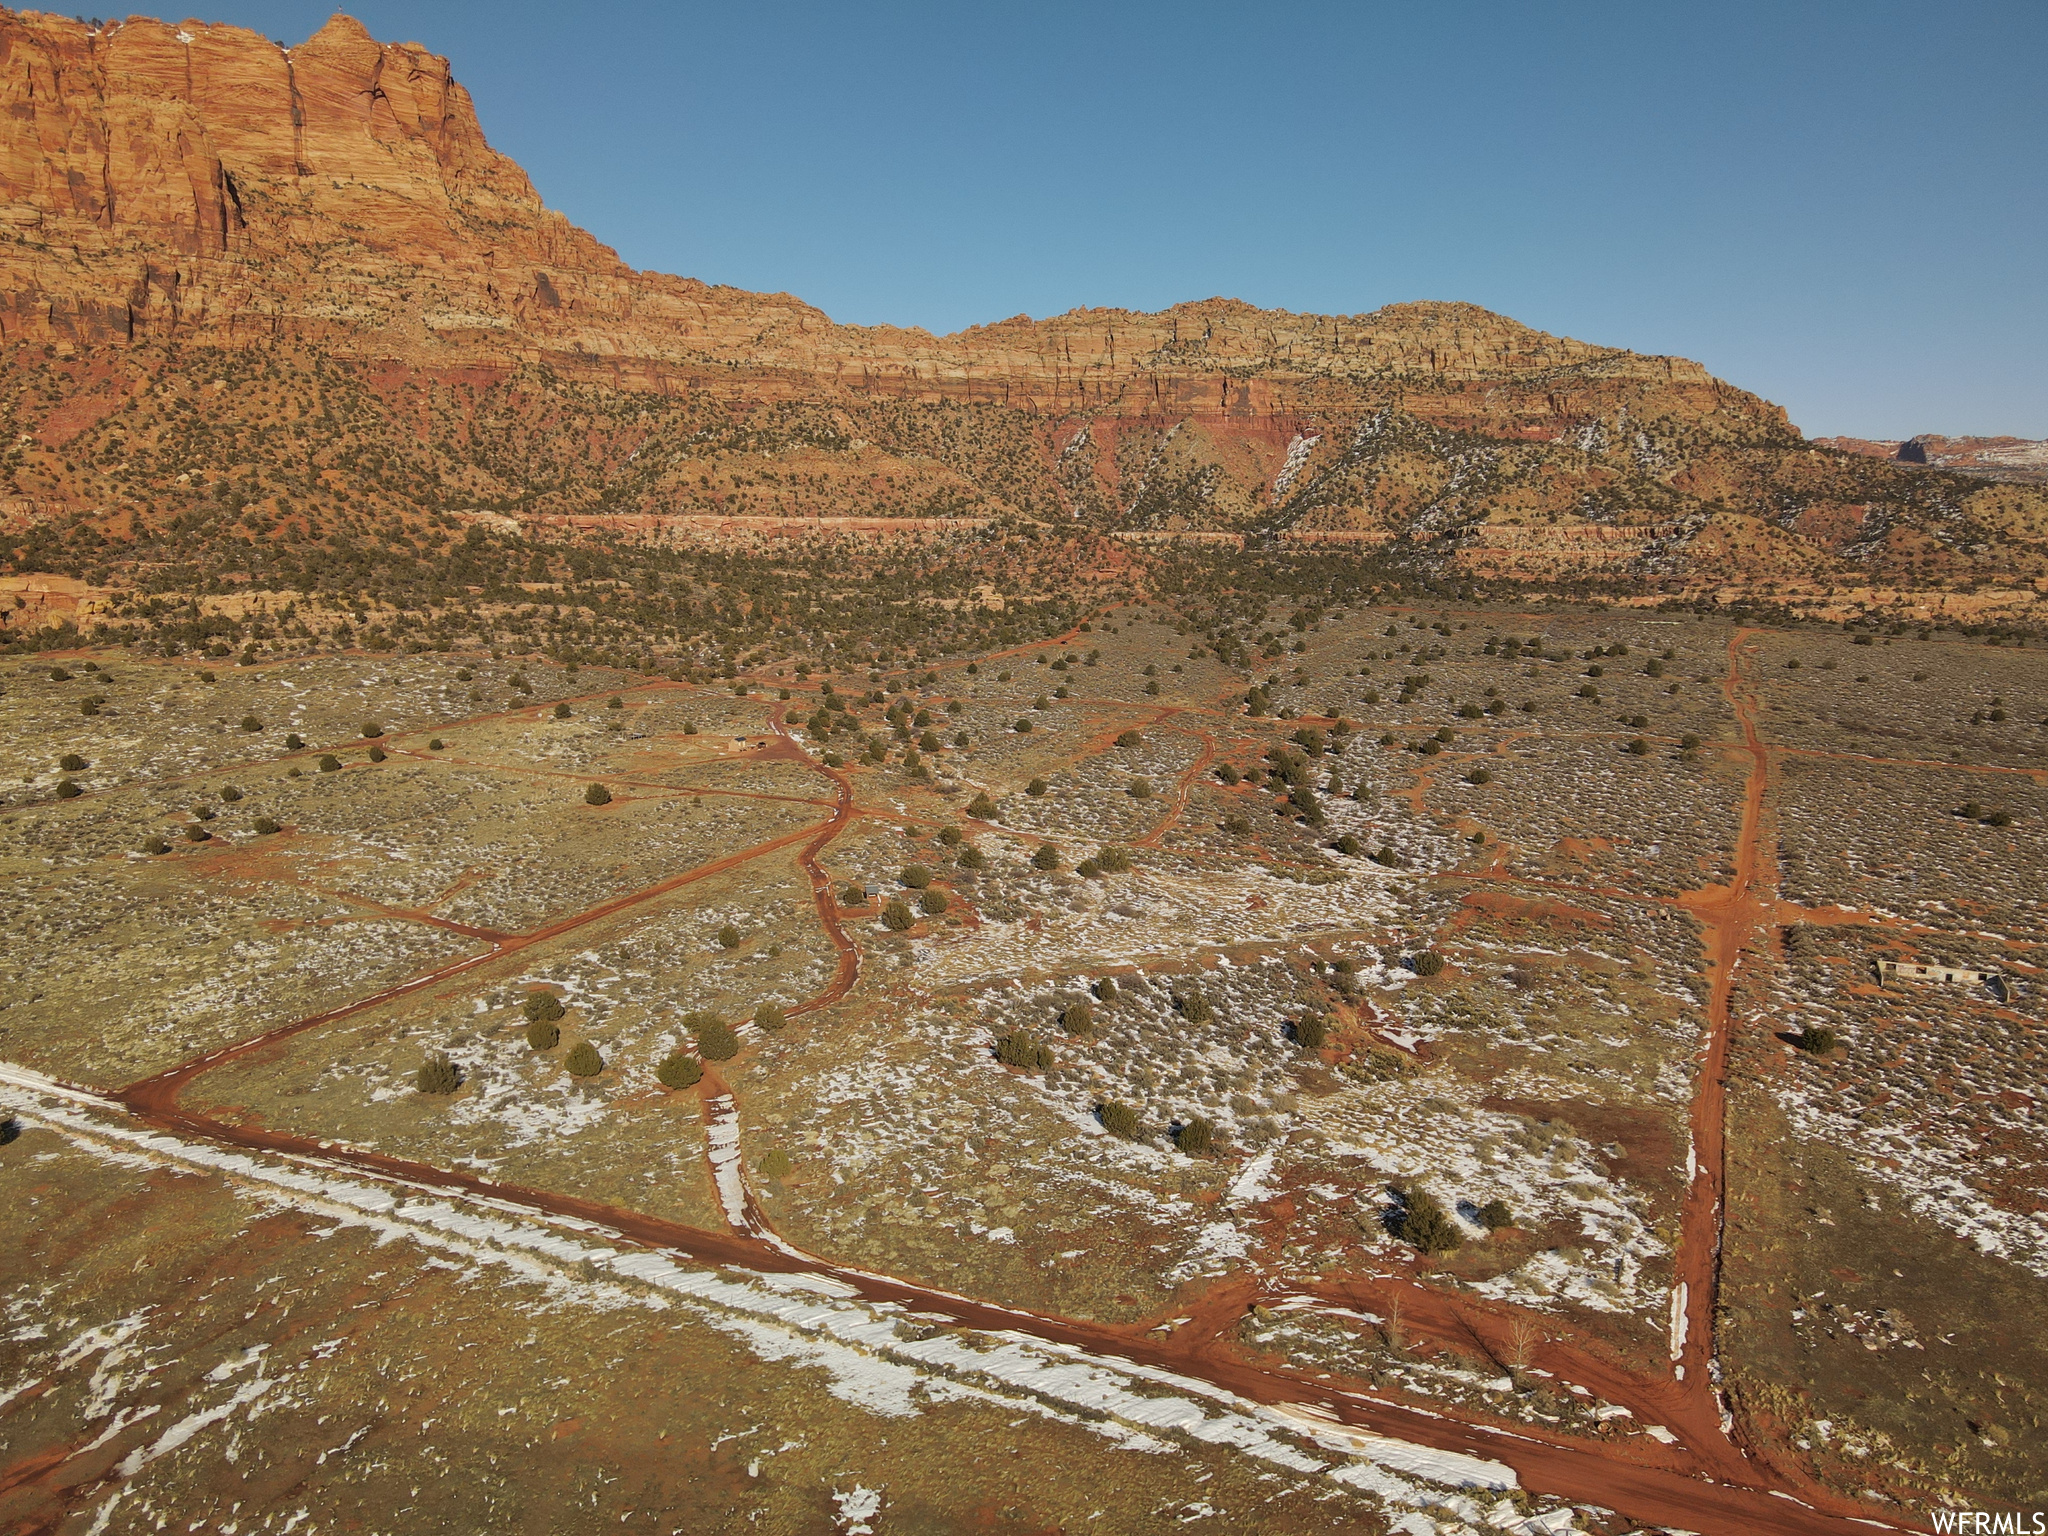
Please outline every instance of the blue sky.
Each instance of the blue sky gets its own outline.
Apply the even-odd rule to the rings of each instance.
[[[382,39],[419,41],[451,57],[494,145],[525,165],[543,196],[638,266],[804,297],[839,320],[935,329],[1099,304],[1146,309],[1221,294],[1288,310],[1351,313],[1416,298],[1469,300],[1550,331],[1648,352],[1681,353],[1782,404],[1809,434],[2048,434],[2048,4],[1425,4],[554,4],[361,1],[351,9]],[[296,44],[330,9],[291,0],[220,0],[208,14]]]

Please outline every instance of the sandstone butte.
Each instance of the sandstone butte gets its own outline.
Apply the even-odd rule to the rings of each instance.
[[[1151,314],[1091,308],[1036,322],[1023,316],[953,334],[839,324],[800,300],[630,269],[606,246],[543,204],[522,169],[492,149],[448,61],[412,44],[383,44],[340,14],[292,49],[238,27],[137,19],[97,27],[40,13],[0,12],[0,349],[36,345],[76,358],[130,349],[298,345],[440,377],[503,377],[525,368],[626,391],[712,395],[738,404],[895,400],[912,409],[970,405],[999,411],[1067,512],[1109,530],[1257,529],[1411,546],[1486,575],[1538,575],[1557,560],[1706,582],[1782,577],[1807,582],[2004,581],[2024,593],[2048,568],[2048,498],[2010,485],[1986,501],[1979,484],[1805,443],[1779,407],[1710,375],[1699,363],[1556,338],[1466,303],[1408,303],[1350,316],[1296,315],[1217,298]],[[985,510],[1003,511],[998,490],[966,485]],[[633,510],[642,516],[694,510],[653,500]]]

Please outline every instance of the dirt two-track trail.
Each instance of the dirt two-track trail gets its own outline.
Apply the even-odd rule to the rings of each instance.
[[[845,931],[820,855],[857,815],[852,779],[807,754],[776,708],[773,737],[750,755],[798,763],[834,783],[830,817],[526,933],[492,938],[489,948],[335,1009],[289,1023],[101,1097],[168,1132],[598,1226],[625,1243],[672,1252],[706,1264],[832,1279],[871,1303],[895,1303],[978,1330],[1014,1333],[1178,1373],[1259,1404],[1300,1407],[1373,1434],[1506,1465],[1529,1491],[1610,1509],[1636,1522],[1722,1536],[1865,1536],[1879,1521],[1748,1456],[1733,1440],[1712,1381],[1712,1314],[1721,1230],[1723,1084],[1733,967],[1759,913],[1754,893],[1766,758],[1744,692],[1740,634],[1731,645],[1728,687],[1753,762],[1731,886],[1699,895],[1692,907],[1706,928],[1712,1004],[1692,1125],[1697,1167],[1685,1205],[1672,1378],[1637,1378],[1581,1354],[1573,1357],[1574,1378],[1608,1386],[1611,1399],[1651,1404],[1682,1439],[1680,1448],[1590,1442],[1442,1408],[1416,1409],[1341,1377],[1246,1360],[1221,1340],[1229,1322],[1262,1293],[1247,1283],[1228,1284],[1199,1304],[1204,1324],[1164,1334],[1038,1313],[938,1290],[810,1255],[776,1237],[749,1193],[746,1226],[711,1232],[553,1191],[496,1182],[469,1173],[259,1127],[227,1123],[182,1106],[183,1091],[205,1073],[297,1035],[377,1008],[790,846],[811,883],[819,919],[840,957],[832,981],[791,1015],[827,1008],[846,997],[859,979],[859,948]],[[1493,1347],[1475,1314],[1425,1288],[1415,1287],[1417,1325]],[[1193,774],[1183,777],[1161,831],[1183,811]],[[1336,1299],[1341,1282],[1307,1289]],[[1542,1316],[1547,1333],[1559,1332],[1559,1319]]]

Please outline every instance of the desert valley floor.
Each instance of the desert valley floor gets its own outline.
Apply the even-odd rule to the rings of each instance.
[[[1937,1507],[2048,1499],[2038,1435],[2048,1404],[2048,1153],[2040,1120],[2048,901],[2048,654],[1905,625],[1768,627],[1661,609],[1400,604],[1283,619],[1247,687],[1164,605],[1128,603],[1045,643],[913,668],[759,669],[709,683],[472,652],[168,658],[115,648],[9,657],[0,673],[0,1177],[0,1527],[15,1532],[557,1530],[1814,1532],[1919,1527]]]

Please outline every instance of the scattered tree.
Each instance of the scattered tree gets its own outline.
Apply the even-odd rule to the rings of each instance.
[[[1053,1066],[1054,1056],[1049,1048],[1036,1042],[1027,1032],[1019,1030],[999,1037],[995,1047],[995,1060],[1006,1066],[1027,1070],[1048,1070]]]
[[[882,911],[882,921],[886,929],[898,932],[907,930],[914,925],[915,918],[907,904],[900,899],[890,901]]]
[[[702,1080],[703,1068],[699,1059],[685,1052],[676,1051],[664,1058],[657,1068],[656,1077],[663,1086],[673,1090],[680,1090],[692,1087]]]
[[[1504,1201],[1496,1197],[1490,1200],[1479,1209],[1477,1214],[1479,1221],[1491,1231],[1514,1227],[1515,1223],[1511,1209]]]
[[[1098,1106],[1097,1114],[1101,1124],[1113,1135],[1128,1141],[1138,1140],[1141,1134],[1141,1126],[1136,1110],[1122,1103],[1105,1103]]]
[[[570,706],[565,700],[556,703],[553,709],[554,719],[569,719],[573,713]]]
[[[918,905],[921,911],[927,916],[938,916],[947,911],[951,901],[944,890],[936,888],[928,888],[919,895]]]
[[[1424,977],[1433,977],[1444,971],[1445,961],[1441,955],[1431,950],[1414,955],[1411,962],[1412,968],[1417,975]]]
[[[1454,1220],[1434,1197],[1417,1185],[1396,1190],[1402,1203],[1394,1218],[1395,1235],[1425,1253],[1432,1254],[1449,1252],[1461,1245],[1463,1238]]]
[[[612,797],[608,789],[603,784],[591,783],[585,791],[584,799],[586,804],[592,806],[603,806],[611,803]]]
[[[1061,866],[1059,852],[1055,845],[1048,842],[1040,845],[1033,855],[1031,861],[1034,868],[1044,872],[1056,872]]]
[[[415,1087],[421,1094],[446,1095],[454,1093],[460,1085],[460,1077],[457,1069],[443,1051],[429,1058],[418,1070],[415,1076]]]
[[[1305,1014],[1291,1026],[1295,1043],[1304,1051],[1320,1051],[1327,1042],[1328,1034],[1326,1022],[1321,1015],[1312,1012]]]
[[[1803,1028],[1795,1038],[1795,1043],[1798,1049],[1816,1057],[1827,1056],[1835,1050],[1839,1042],[1836,1033],[1828,1027],[1809,1024]]]
[[[1093,1010],[1087,1002],[1077,1001],[1068,1004],[1060,1012],[1059,1019],[1062,1027],[1070,1033],[1078,1035],[1086,1034],[1091,1031],[1094,1023]]]
[[[1213,1126],[1207,1118],[1195,1117],[1177,1127],[1172,1134],[1177,1150],[1190,1157],[1208,1156],[1213,1152],[1214,1144]]]
[[[583,1040],[573,1047],[564,1060],[564,1064],[569,1072],[576,1077],[592,1077],[603,1071],[605,1064],[597,1047],[590,1040]]]
[[[689,1015],[685,1021],[695,1037],[700,1058],[709,1061],[724,1061],[736,1056],[740,1048],[740,1041],[735,1031],[723,1020],[713,1014],[700,1012]]]
[[[738,930],[732,924],[725,924],[716,935],[717,941],[721,948],[728,950],[736,949],[742,942],[742,937]]]

